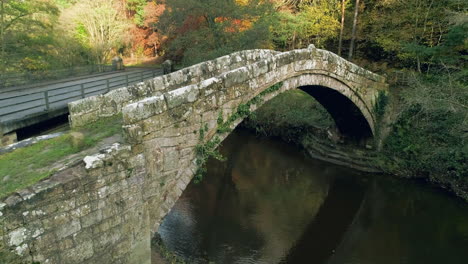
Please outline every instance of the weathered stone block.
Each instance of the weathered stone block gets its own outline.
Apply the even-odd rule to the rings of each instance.
[[[280,67],[291,63],[294,61],[294,51],[288,51],[290,52],[285,52],[276,56],[275,55],[276,61],[276,67]]]
[[[80,221],[78,219],[74,219],[69,222],[62,224],[57,227],[56,236],[57,234],[58,239],[62,239],[73,234],[77,232],[81,229]]]
[[[46,233],[40,236],[39,236],[35,239],[33,244],[36,252],[43,254],[47,257],[48,257],[52,254],[49,253],[56,251],[58,247],[57,242],[57,238],[55,234],[56,233]]]
[[[247,67],[243,67],[238,69],[237,69],[226,73],[221,76],[224,85],[223,86],[224,89],[229,88],[235,85],[244,83],[248,80],[250,76]]]
[[[103,103],[103,96],[101,95],[95,95],[97,96],[93,96],[85,98],[81,100],[69,103],[68,107],[69,107],[70,114],[73,116],[73,114],[86,113],[96,111]]]
[[[169,92],[164,94],[164,97],[167,102],[168,108],[174,108],[183,104],[187,103],[191,103],[197,100],[199,95],[199,90],[197,85],[189,85]]]
[[[66,250],[61,254],[61,258],[64,264],[65,263],[84,263],[84,261],[92,257],[94,253],[92,240],[86,242],[84,242],[77,245],[73,248]]]
[[[169,171],[173,170],[177,168],[180,154],[177,148],[166,148],[165,150],[164,148],[164,153],[163,170],[165,171]]]
[[[122,229],[118,228],[113,228],[101,233],[100,234],[99,236],[95,236],[92,241],[93,248],[94,248],[96,252],[104,252],[104,251],[108,246],[116,243],[120,238],[123,234]]]
[[[82,228],[85,228],[95,224],[101,221],[102,219],[102,211],[98,209],[98,210],[92,212],[81,217],[80,219]]]
[[[159,114],[163,112],[167,109],[166,103],[163,95],[159,95],[161,96],[156,96],[145,99],[136,103],[130,104],[124,107],[122,111],[124,124],[132,124],[139,121],[154,115]]]
[[[66,251],[74,246],[74,244],[73,239],[69,238],[67,238],[60,240],[60,242],[58,244],[58,249],[61,251]]]

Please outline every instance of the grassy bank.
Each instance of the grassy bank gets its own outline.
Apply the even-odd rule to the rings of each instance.
[[[66,163],[65,159],[71,155],[83,152],[94,147],[103,139],[108,138],[121,132],[121,116],[116,116],[101,120],[95,123],[71,131],[59,137],[42,141],[27,147],[22,148],[6,154],[0,155],[0,180],[2,184],[0,186],[0,199],[16,191],[29,186],[51,175],[58,169]]]
[[[259,135],[268,136],[278,136],[287,141],[298,143],[310,130],[323,130],[334,126],[334,122],[332,118],[324,107],[309,95],[298,89],[287,91],[272,99],[250,115],[248,119],[242,124],[248,128],[255,130]]]

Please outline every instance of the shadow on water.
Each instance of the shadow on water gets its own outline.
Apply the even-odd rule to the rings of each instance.
[[[313,221],[309,225],[298,241],[296,246],[293,247],[287,256],[286,263],[307,263],[308,260],[311,263],[324,263],[333,253],[335,249],[341,241],[348,228],[353,221],[362,204],[366,189],[359,184],[350,180],[340,180],[335,180],[332,184],[327,197]]]
[[[280,141],[269,139],[259,139],[243,130],[237,130],[223,142],[221,151],[228,159],[224,162],[213,161],[208,162],[208,173],[200,184],[191,183],[161,225],[159,233],[167,248],[186,259],[187,263],[258,264],[280,263],[297,264],[322,263],[332,264],[449,263],[460,264],[468,258],[468,207],[466,203],[456,200],[437,190],[415,182],[373,175],[363,175],[348,169],[307,158],[296,148]]]

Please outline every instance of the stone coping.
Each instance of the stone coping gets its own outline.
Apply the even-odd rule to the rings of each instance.
[[[65,134],[65,132],[58,132],[56,133],[39,136],[26,139],[0,148],[0,155],[3,154],[11,152],[17,149],[23,148],[28,146],[33,145],[41,141],[50,139],[58,137]]]
[[[372,82],[381,84],[383,90],[386,86],[384,77],[371,72],[356,65],[327,50],[316,49],[312,44],[309,48],[280,53],[260,61],[222,73],[214,77],[192,84],[152,96],[143,99],[126,105],[122,109],[125,125],[129,125],[145,119],[151,116],[156,115],[181,105],[197,101],[199,97],[205,97],[218,90],[240,85],[247,81],[268,73],[288,64],[305,61],[323,60],[325,63],[320,68],[313,64],[307,65],[300,65],[300,68],[296,67],[295,71],[301,74],[307,73],[313,69],[317,73],[342,79],[346,79],[346,85],[352,88],[360,84],[357,82],[353,83],[354,78],[351,74],[362,77]],[[282,81],[273,76],[271,85],[278,81]],[[335,72],[326,71],[331,67]]]
[[[112,116],[119,113],[124,106],[130,103],[138,101],[145,98],[176,89],[180,87],[199,82],[220,74],[243,66],[282,53],[277,51],[260,49],[240,51],[188,67],[166,75],[156,77],[130,86],[117,89],[102,95],[93,96],[69,103],[69,110],[70,114],[69,119],[72,127],[78,127],[97,120],[101,117],[105,117]]]

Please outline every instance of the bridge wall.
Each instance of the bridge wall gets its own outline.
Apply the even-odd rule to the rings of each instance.
[[[229,71],[251,63],[259,61],[280,53],[272,50],[262,50],[257,49],[237,52],[209,61],[203,62],[163,76],[158,77],[127,87],[114,90],[106,94],[94,96],[73,102],[69,104],[70,120],[72,127],[78,127],[97,120],[101,117],[112,116],[121,112],[122,107],[130,103],[138,101],[147,97],[158,95],[164,92],[170,91],[180,87],[200,82],[204,80],[218,75],[223,72]]]
[[[145,194],[149,193],[144,188],[150,183],[145,170],[143,156],[132,155],[131,146],[115,145],[93,156],[85,158],[85,162],[59,172],[48,179],[16,193],[0,203],[0,262],[5,261],[3,253],[11,251],[13,258],[5,263],[49,263],[54,264],[77,263],[133,263],[150,264],[150,225]]]

